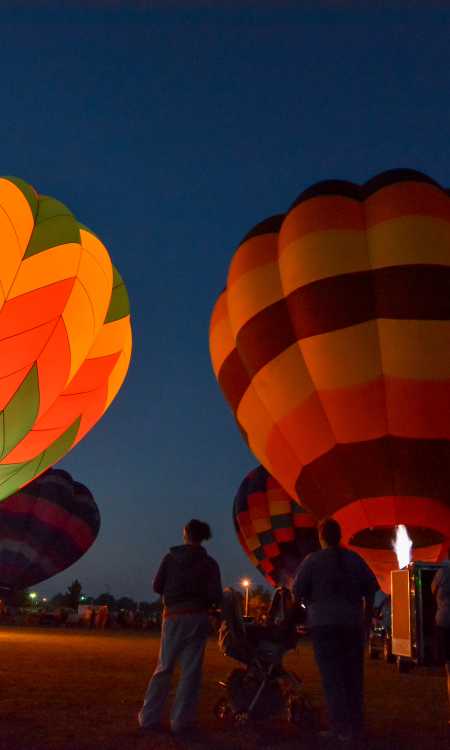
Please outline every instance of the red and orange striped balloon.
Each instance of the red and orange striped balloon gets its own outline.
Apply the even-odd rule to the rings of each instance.
[[[120,274],[113,266],[106,248],[91,231],[80,225],[68,209],[55,199],[40,195],[28,184],[18,178],[0,178],[0,241],[2,250],[0,271],[0,500],[9,496],[57,461],[88,432],[103,414],[119,390],[127,372],[131,354],[131,332],[128,296]]]
[[[303,192],[286,214],[270,218],[254,228],[238,247],[230,266],[226,288],[217,301],[211,320],[210,346],[214,372],[252,452],[287,491],[319,517],[334,515],[341,521],[346,542],[364,550],[389,548],[395,524],[405,523],[424,549],[439,546],[450,530],[450,194],[424,174],[399,169],[379,175],[363,186],[347,182],[323,182]]]

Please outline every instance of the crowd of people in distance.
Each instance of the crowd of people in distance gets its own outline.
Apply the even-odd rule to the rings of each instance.
[[[88,605],[80,607],[77,611],[67,607],[57,607],[53,609],[37,609],[21,608],[2,603],[0,605],[0,624],[12,626],[16,625],[25,626],[67,627],[100,630],[110,629],[114,630],[121,629],[160,632],[163,613],[159,611],[147,616],[138,610],[112,609],[107,605]]]

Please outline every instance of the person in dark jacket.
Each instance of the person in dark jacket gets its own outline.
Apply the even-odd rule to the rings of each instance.
[[[175,664],[179,663],[181,672],[171,713],[171,729],[176,734],[182,734],[194,725],[201,681],[204,652],[209,629],[208,610],[214,606],[221,606],[222,590],[220,570],[216,561],[207,554],[201,542],[211,538],[210,525],[193,518],[184,529],[184,544],[171,548],[162,561],[153,583],[153,590],[162,596],[164,606],[160,648],[157,666],[148,685],[142,708],[137,718],[142,729],[159,729],[163,709],[170,689],[171,679]]]
[[[340,546],[341,532],[339,524],[333,519],[324,519],[318,526],[319,539],[322,549],[308,555],[300,565],[293,586],[294,597],[307,602],[308,623],[311,629],[315,657],[321,674],[331,726],[329,732],[322,733],[346,744],[359,737],[363,727],[363,662],[365,634],[371,621],[374,596],[379,587],[376,577],[361,557],[356,553]]]
[[[439,655],[445,661],[447,677],[447,689],[449,704],[450,702],[450,563],[447,561],[444,566],[439,568],[435,574],[431,586],[431,590],[436,600],[436,613],[435,617],[437,644],[439,648]],[[448,552],[448,558],[450,558],[450,549]],[[450,719],[448,723],[450,729]]]

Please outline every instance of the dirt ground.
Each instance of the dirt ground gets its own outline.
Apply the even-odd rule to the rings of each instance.
[[[137,730],[136,717],[149,675],[157,659],[158,639],[151,635],[127,633],[93,633],[81,631],[14,628],[0,628],[1,676],[0,723],[0,750],[170,750],[200,748],[214,750],[298,750],[317,746],[314,741],[283,721],[267,721],[245,730],[223,726],[214,718],[213,707],[222,692],[217,684],[236,664],[219,654],[215,641],[211,640],[207,648],[205,675],[201,698],[200,719],[204,734],[201,740],[188,742],[174,739],[168,734],[141,737]],[[368,662],[366,678],[368,750],[440,750],[448,747],[446,691],[443,670],[417,669],[409,674],[398,674],[393,667],[380,660]],[[303,677],[308,694],[319,712],[323,712],[323,698],[310,644],[304,641],[296,652],[288,656],[287,665]]]

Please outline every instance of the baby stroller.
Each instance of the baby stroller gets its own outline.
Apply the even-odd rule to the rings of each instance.
[[[299,628],[304,621],[305,609],[293,602],[290,592],[284,588],[277,589],[272,600],[266,623],[262,625],[249,622],[242,615],[241,595],[229,587],[224,592],[221,626],[219,632],[219,647],[223,654],[240,662],[245,666],[233,670],[225,681],[218,683],[225,689],[225,694],[215,706],[215,716],[221,720],[231,720],[240,726],[252,719],[265,719],[282,715],[303,729],[310,731],[314,729],[315,724],[312,706],[303,691],[303,682],[294,672],[286,671],[283,666],[283,658],[287,651],[294,649],[300,636]]]

